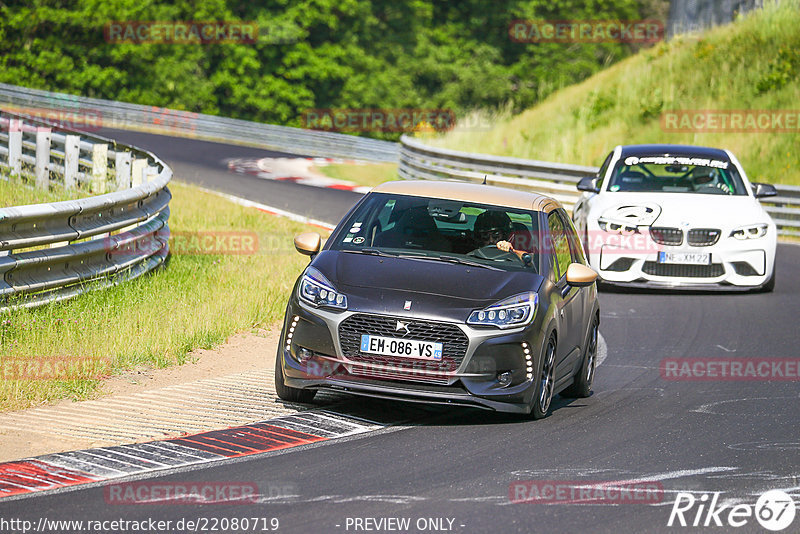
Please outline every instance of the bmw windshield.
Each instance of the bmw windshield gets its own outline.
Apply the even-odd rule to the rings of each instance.
[[[342,225],[328,248],[345,252],[413,258],[425,261],[439,261],[469,265],[482,268],[516,271],[538,272],[539,212],[450,200],[372,192]]]
[[[689,193],[723,195],[747,195],[744,183],[730,160],[719,160],[686,156],[659,156],[631,156],[619,161],[614,169],[608,189],[611,192],[644,192]]]

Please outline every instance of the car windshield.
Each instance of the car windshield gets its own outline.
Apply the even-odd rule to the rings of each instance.
[[[614,169],[608,189],[611,192],[652,192],[709,194],[724,195],[748,195],[743,182],[733,164],[728,160],[718,160],[688,156],[631,156],[619,161]]]
[[[371,193],[342,225],[330,244],[329,249],[356,253],[410,257],[425,261],[439,261],[464,264],[482,268],[515,271],[537,272],[539,264],[538,247],[534,244],[539,242],[538,212],[452,200],[379,193]],[[496,245],[501,241],[508,241],[518,253],[501,251]]]

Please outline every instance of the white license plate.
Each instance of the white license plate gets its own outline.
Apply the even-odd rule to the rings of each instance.
[[[702,265],[711,265],[711,257],[710,253],[675,252],[665,252],[661,251],[658,256],[658,263],[675,264]]]
[[[413,340],[399,339],[369,335],[362,335],[360,348],[361,352],[391,356],[440,361],[442,357],[443,344],[441,343]]]

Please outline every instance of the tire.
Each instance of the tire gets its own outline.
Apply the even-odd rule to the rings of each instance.
[[[773,272],[769,280],[760,288],[760,292],[769,293],[774,291],[775,284],[776,280],[776,270],[773,266]]]
[[[590,396],[596,365],[598,342],[598,333],[599,321],[597,315],[594,315],[591,325],[581,367],[575,377],[573,383],[562,391],[560,395],[564,397],[579,398],[584,398]]]
[[[287,402],[308,403],[312,401],[316,394],[316,390],[293,388],[285,385],[281,362],[283,355],[280,346],[276,358],[276,363],[274,377],[276,392],[279,398]]]
[[[541,359],[541,366],[538,374],[536,387],[531,409],[530,416],[535,420],[541,419],[547,416],[550,410],[554,393],[556,340],[554,334],[551,334],[544,348]]]

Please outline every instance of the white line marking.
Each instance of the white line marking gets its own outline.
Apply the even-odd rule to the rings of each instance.
[[[287,218],[291,220],[324,228],[331,231],[336,226],[326,222],[297,214],[278,208],[270,206],[232,195],[197,186],[192,186],[206,193],[212,194],[226,199],[241,206],[255,208],[269,213]]]

